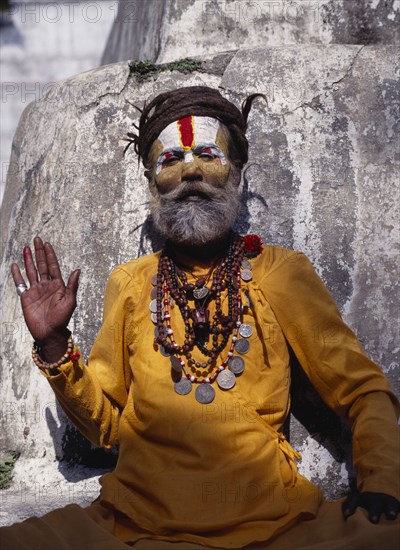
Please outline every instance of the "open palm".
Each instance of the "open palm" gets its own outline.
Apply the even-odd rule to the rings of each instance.
[[[41,237],[35,237],[34,243],[36,266],[29,247],[25,247],[23,252],[26,275],[30,286],[21,296],[21,304],[27,326],[34,339],[38,342],[45,342],[64,332],[76,306],[76,298],[80,269],[73,271],[69,277],[67,285],[63,281],[57,257],[51,244],[42,242]],[[14,284],[27,286],[18,265],[13,263],[11,267]]]

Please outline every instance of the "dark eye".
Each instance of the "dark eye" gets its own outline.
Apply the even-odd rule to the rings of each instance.
[[[215,155],[211,153],[203,152],[201,152],[197,154],[198,158],[205,160],[212,160],[216,158],[216,155]]]
[[[175,164],[180,160],[179,157],[174,155],[163,160],[162,162],[162,166],[170,166]]]

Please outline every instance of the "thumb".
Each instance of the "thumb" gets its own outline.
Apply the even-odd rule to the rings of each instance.
[[[75,295],[77,294],[79,279],[81,271],[80,269],[76,269],[70,274],[67,285],[67,289],[73,292],[74,296]]]

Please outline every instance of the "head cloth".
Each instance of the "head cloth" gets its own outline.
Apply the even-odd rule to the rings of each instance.
[[[129,133],[129,143],[125,150],[133,143],[136,152],[146,165],[151,147],[163,129],[171,123],[189,115],[211,117],[219,120],[229,131],[235,152],[243,166],[248,161],[248,142],[246,137],[247,119],[253,100],[259,96],[266,97],[261,94],[252,94],[244,101],[240,110],[232,103],[223,97],[218,90],[204,86],[192,86],[177,89],[160,94],[153,99],[141,112],[138,129],[138,135]]]

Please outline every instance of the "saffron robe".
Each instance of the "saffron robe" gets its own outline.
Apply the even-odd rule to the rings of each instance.
[[[365,356],[355,336],[343,321],[329,293],[305,256],[279,247],[265,246],[259,256],[252,260],[253,280],[241,283],[244,308],[243,321],[253,327],[249,351],[244,357],[246,368],[231,390],[225,391],[217,387],[214,402],[204,405],[195,401],[194,390],[184,397],[174,391],[169,359],[153,348],[154,334],[149,307],[152,277],[157,271],[159,253],[134,260],[116,268],[110,276],[106,292],[103,323],[86,365],[81,361],[63,364],[58,375],[47,377],[64,410],[83,434],[96,445],[108,447],[118,443],[120,447],[118,462],[114,471],[102,476],[99,502],[124,517],[123,540],[127,542],[152,537],[167,541],[184,541],[213,547],[240,548],[248,544],[267,540],[301,520],[315,517],[323,499],[320,490],[297,472],[295,461],[297,455],[281,433],[290,408],[290,346],[313,384],[326,403],[350,423],[353,434],[353,456],[359,490],[383,492],[399,499],[397,400],[381,370]],[[171,322],[177,343],[184,341],[184,325],[176,305],[171,311]],[[196,277],[207,272],[208,266],[191,265],[192,272]]]

